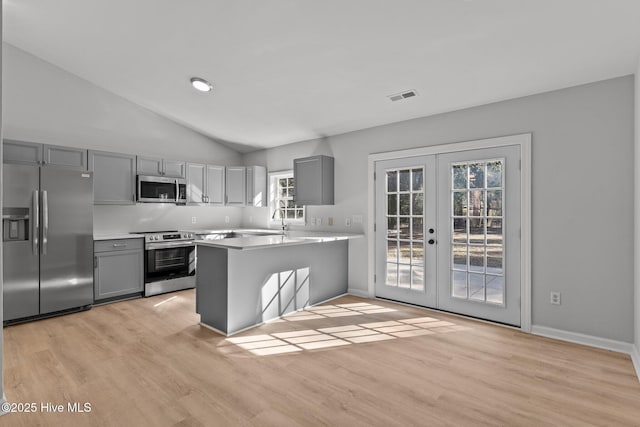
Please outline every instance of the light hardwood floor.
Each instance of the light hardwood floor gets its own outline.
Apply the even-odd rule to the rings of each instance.
[[[254,329],[227,339],[199,325],[194,310],[193,290],[95,307],[90,311],[5,328],[5,389],[9,402],[91,403],[91,413],[14,413],[0,418],[1,426],[97,426],[370,425],[390,426],[433,425],[567,426],[576,425],[640,425],[640,387],[629,356],[525,334],[512,329],[382,301],[344,297],[314,309]]]

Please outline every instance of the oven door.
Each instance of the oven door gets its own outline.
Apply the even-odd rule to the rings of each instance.
[[[175,178],[144,176],[139,175],[137,181],[137,201],[140,202],[165,203],[176,203],[178,194],[177,195],[178,188],[177,183]]]
[[[148,283],[195,275],[195,270],[196,266],[195,259],[195,245],[191,242],[187,244],[175,242],[176,244],[164,246],[164,244],[154,245],[148,245],[145,254],[145,283]]]

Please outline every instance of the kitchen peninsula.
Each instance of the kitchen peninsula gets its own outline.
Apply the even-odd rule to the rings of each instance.
[[[289,232],[283,235],[254,236],[197,242],[198,266],[196,276],[196,312],[200,314],[202,324],[225,335],[230,335],[284,315],[338,296],[347,292],[348,278],[348,239],[363,237],[358,234]]]

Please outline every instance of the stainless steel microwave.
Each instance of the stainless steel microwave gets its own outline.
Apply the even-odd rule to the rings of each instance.
[[[147,203],[163,203],[186,204],[186,180],[179,178],[174,178],[153,176],[137,175],[137,201]]]

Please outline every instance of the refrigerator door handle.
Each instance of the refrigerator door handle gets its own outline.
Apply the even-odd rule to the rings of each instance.
[[[40,216],[39,207],[39,191],[34,189],[32,199],[32,210],[33,214],[32,223],[32,250],[35,255],[37,255],[39,251],[38,245],[39,243],[39,232],[40,234],[39,225],[39,214]]]
[[[46,190],[42,190],[42,203],[43,217],[42,222],[43,222],[42,245],[42,254],[45,255],[47,254],[48,232],[49,221],[48,212],[48,195]]]

